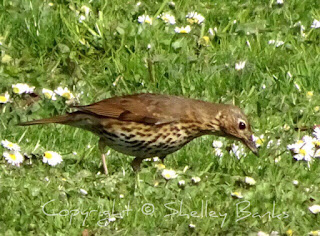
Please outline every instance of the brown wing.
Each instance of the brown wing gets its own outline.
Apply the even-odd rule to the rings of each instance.
[[[188,114],[186,113],[186,109],[190,102],[194,100],[174,96],[151,94],[137,94],[135,95],[131,95],[120,97],[115,97],[107,99],[85,106],[76,106],[76,108],[83,112],[101,116],[113,118],[126,121],[131,121],[155,124],[159,124],[170,123],[176,121],[188,119]]]

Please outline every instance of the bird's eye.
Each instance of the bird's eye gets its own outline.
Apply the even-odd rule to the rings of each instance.
[[[241,121],[240,123],[239,121],[239,129],[243,130],[246,129],[246,124],[245,123]]]

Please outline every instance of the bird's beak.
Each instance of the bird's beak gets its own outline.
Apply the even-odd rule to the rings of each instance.
[[[244,140],[245,145],[257,156],[259,156],[258,150],[255,143],[252,139],[252,137],[251,135],[248,139]]]

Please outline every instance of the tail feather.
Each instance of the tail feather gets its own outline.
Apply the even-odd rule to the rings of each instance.
[[[71,120],[71,116],[68,114],[65,115],[57,116],[49,118],[42,119],[36,120],[25,122],[20,123],[17,125],[22,126],[36,125],[43,124],[56,123],[63,124],[69,122]]]

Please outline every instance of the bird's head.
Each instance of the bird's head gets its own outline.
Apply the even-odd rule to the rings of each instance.
[[[239,108],[235,106],[229,105],[225,108],[227,109],[222,109],[219,120],[220,122],[220,129],[223,133],[224,135],[241,141],[256,155],[258,155],[258,150],[252,138],[252,133],[250,124],[246,115],[242,112],[240,108]]]

